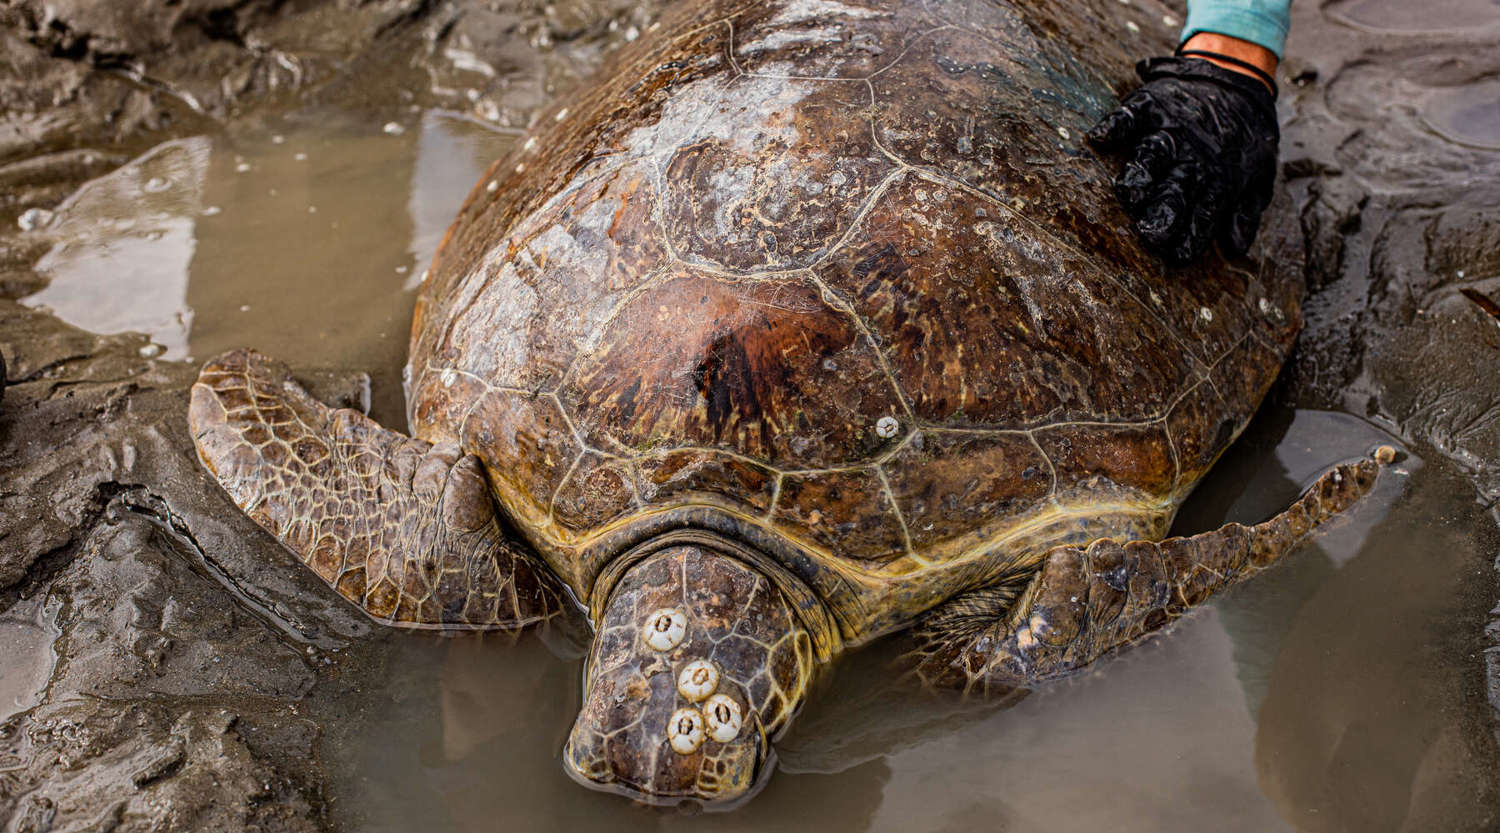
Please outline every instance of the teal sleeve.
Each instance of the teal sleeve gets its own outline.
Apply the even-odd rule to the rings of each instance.
[[[1193,35],[1202,32],[1221,34],[1256,43],[1272,51],[1281,59],[1290,23],[1290,0],[1189,0],[1187,20],[1180,41],[1185,41]]]

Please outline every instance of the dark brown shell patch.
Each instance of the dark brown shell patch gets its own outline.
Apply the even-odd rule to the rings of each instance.
[[[1119,286],[1104,278],[1090,261],[1077,256],[1012,211],[960,188],[910,175],[886,191],[863,221],[845,256],[832,259],[816,270],[822,280],[846,297],[871,328],[919,417],[937,423],[1022,429],[1061,420],[1135,421],[1160,418],[1160,391],[1177,389],[1192,371],[1167,330],[1136,326],[1146,311]]]
[[[1067,503],[1107,502],[1144,503],[1156,495],[1169,494],[1175,485],[1175,464],[1164,421],[1134,426],[1068,425],[1039,429],[1033,433],[1037,443],[1050,461],[1056,477],[1058,498]]]
[[[595,351],[585,356],[561,395],[583,419],[580,428],[594,446],[646,451],[658,446],[691,445],[722,448],[784,468],[813,468],[842,464],[881,449],[885,443],[874,431],[878,419],[901,409],[897,397],[873,350],[850,318],[824,303],[812,285],[800,280],[731,281],[686,270],[638,295],[623,308]]]

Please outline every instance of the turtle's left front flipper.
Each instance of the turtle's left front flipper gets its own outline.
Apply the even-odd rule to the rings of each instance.
[[[955,598],[928,617],[917,629],[916,672],[928,683],[980,693],[1015,690],[1060,677],[1171,622],[1218,591],[1264,569],[1286,555],[1318,525],[1355,503],[1373,488],[1380,464],[1394,459],[1393,450],[1383,447],[1373,458],[1338,466],[1327,472],[1289,508],[1268,521],[1248,527],[1232,523],[1208,533],[1158,542],[1099,539],[1086,547],[1060,546],[1047,553],[1034,577],[1019,593],[993,587]]]
[[[192,390],[189,420],[199,458],[241,508],[347,599],[383,623],[416,628],[515,629],[542,622],[566,610],[568,594],[544,564],[501,530],[481,462],[452,445],[435,445],[390,431],[354,410],[329,408],[302,390],[284,365],[251,350],[229,352],[207,363]]]

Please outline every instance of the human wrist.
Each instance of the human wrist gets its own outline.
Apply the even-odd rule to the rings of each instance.
[[[1200,32],[1193,35],[1179,47],[1178,53],[1194,51],[1216,53],[1251,65],[1273,78],[1279,62],[1274,52],[1256,43],[1217,33]],[[1228,70],[1249,76],[1265,84],[1266,80],[1251,70],[1239,64],[1207,55],[1194,55],[1190,57],[1209,62]],[[1275,84],[1266,84],[1274,91]]]

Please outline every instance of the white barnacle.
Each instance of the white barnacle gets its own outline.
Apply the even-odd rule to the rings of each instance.
[[[441,381],[444,387],[448,388],[452,386],[456,380],[457,374],[453,368],[446,368],[441,375]]]
[[[712,662],[700,659],[690,662],[681,669],[677,682],[677,687],[682,696],[692,703],[700,702],[709,697],[717,688],[720,674]]]
[[[690,754],[698,750],[705,740],[704,717],[696,708],[682,708],[673,713],[669,719],[667,730],[668,739],[672,749],[679,754]]]
[[[670,650],[681,643],[685,635],[687,622],[685,616],[680,610],[673,608],[663,608],[655,611],[648,617],[643,629],[643,638],[647,645],[658,652]]]
[[[1212,322],[1214,315],[1212,310],[1207,307],[1201,307],[1199,311],[1199,317],[1206,322]]]
[[[877,435],[882,438],[887,439],[896,436],[900,429],[900,425],[897,419],[888,415],[879,418],[876,423],[875,428]]]
[[[709,736],[717,742],[726,743],[734,739],[738,734],[743,724],[743,712],[738,702],[725,694],[716,694],[708,699],[703,708]]]
[[[45,209],[33,207],[22,213],[17,220],[18,227],[23,231],[32,231],[47,225],[53,218],[53,212]]]
[[[1030,626],[1028,626],[1016,631],[1016,639],[1017,647],[1022,650],[1029,650],[1035,647],[1036,643],[1036,639]]]

